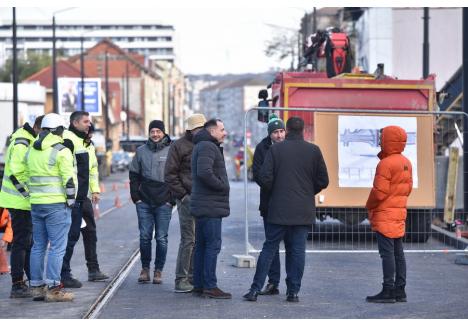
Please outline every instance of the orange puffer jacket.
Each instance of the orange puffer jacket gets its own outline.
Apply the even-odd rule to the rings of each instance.
[[[3,208],[0,208],[1,213],[0,216],[0,229],[4,229],[5,227],[5,231],[4,234],[2,238],[5,242],[11,243],[13,238],[13,233],[11,225],[11,220],[7,209]]]
[[[411,192],[413,183],[412,176],[412,166],[410,161],[406,157],[401,154],[405,147],[407,139],[407,134],[403,129],[397,126],[388,126],[383,129],[381,135],[381,152],[377,155],[381,160],[377,166],[373,186],[368,198],[366,205],[369,215],[372,230],[380,233],[389,238],[400,238],[404,236],[405,232],[405,228],[407,199]]]

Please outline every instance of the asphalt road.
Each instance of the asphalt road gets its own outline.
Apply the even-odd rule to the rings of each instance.
[[[254,274],[254,269],[234,268],[232,254],[244,254],[244,210],[243,183],[233,182],[231,186],[231,216],[223,220],[223,245],[218,261],[217,275],[219,288],[232,293],[233,300],[220,300],[197,298],[189,294],[174,293],[175,264],[179,240],[179,230],[177,212],[172,217],[169,233],[169,246],[166,265],[163,274],[163,285],[137,284],[140,267],[139,260],[132,268],[128,276],[99,314],[97,318],[152,318],[157,319],[194,318],[468,318],[468,266],[454,265],[455,254],[439,254],[407,253],[408,277],[408,302],[395,304],[369,304],[364,301],[365,296],[377,293],[381,285],[381,261],[377,253],[307,253],[305,270],[299,303],[289,303],[285,301],[284,264],[282,264],[282,281],[279,296],[260,297],[255,303],[242,301],[242,295],[248,290]],[[13,300],[9,299],[10,276],[0,276],[0,318],[81,318],[108,283],[87,283],[83,249],[81,240],[75,250],[72,266],[75,276],[84,281],[83,288],[75,290],[76,298],[74,302],[50,304],[23,299]],[[98,220],[98,255],[102,270],[114,276],[138,246],[138,234],[136,214],[133,204],[128,204],[122,208],[114,210]],[[122,187],[127,175],[114,175],[106,181],[107,189],[101,204],[101,213],[111,207],[115,196],[111,186],[113,182],[119,182],[121,187],[118,191],[123,203],[128,203],[128,190]],[[255,247],[261,246],[261,224],[256,209],[257,191],[253,188],[249,193],[249,214],[252,226],[251,239]],[[420,247],[430,249],[444,246],[433,239]],[[314,248],[315,244],[309,241],[308,248]],[[283,263],[284,255],[280,255]]]

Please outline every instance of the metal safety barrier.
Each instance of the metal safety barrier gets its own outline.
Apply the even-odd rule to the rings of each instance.
[[[306,253],[359,253],[378,252],[375,234],[371,229],[364,204],[370,191],[378,159],[376,155],[380,149],[378,130],[387,125],[400,125],[407,131],[408,139],[404,154],[413,162],[413,190],[409,201],[404,242],[405,252],[428,253],[468,252],[468,238],[463,237],[468,233],[468,226],[463,205],[463,143],[464,125],[468,120],[468,114],[460,112],[423,111],[358,110],[255,107],[246,111],[244,117],[244,162],[248,162],[247,137],[252,119],[249,115],[253,112],[266,109],[279,113],[283,111],[300,111],[302,116],[306,115],[305,140],[310,141],[315,137],[314,141],[320,146],[326,162],[332,186],[347,189],[346,196],[338,199],[339,205],[325,205],[333,192],[333,188],[327,196],[316,195],[317,210],[314,223],[310,230]],[[245,254],[257,253],[261,250],[264,239],[264,230],[263,221],[258,210],[260,194],[258,185],[248,179],[248,166],[243,164],[245,231]],[[352,166],[353,150],[364,150],[365,163],[358,166]],[[336,121],[336,126],[326,131],[324,126],[317,125],[317,121]],[[325,137],[335,137],[335,143],[324,148],[321,143]],[[307,125],[307,121],[314,121],[315,125]],[[267,136],[266,125],[262,136]],[[258,144],[253,142],[252,148]]]

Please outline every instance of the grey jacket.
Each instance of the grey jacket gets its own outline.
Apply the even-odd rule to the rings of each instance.
[[[138,147],[135,155],[130,165],[129,171],[130,185],[130,191],[131,197],[134,203],[140,200],[148,204],[155,206],[159,206],[168,202],[172,203],[174,202],[168,186],[164,181],[164,171],[168,153],[171,142],[170,137],[166,135],[158,144],[148,139],[147,144]]]

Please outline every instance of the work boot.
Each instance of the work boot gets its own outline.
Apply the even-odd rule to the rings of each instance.
[[[149,268],[145,267],[141,270],[138,280],[139,283],[146,283],[150,281]]]
[[[202,295],[204,297],[212,298],[217,299],[231,299],[232,297],[232,295],[230,293],[224,292],[220,289],[216,287],[217,288],[208,289],[204,289]]]
[[[279,294],[279,291],[277,285],[271,284],[273,283],[268,283],[264,289],[264,290],[257,293],[260,295],[275,295]]]
[[[181,280],[177,282],[176,283],[175,288],[175,292],[178,293],[187,293],[192,291],[194,287],[192,286],[194,285],[190,284],[188,280]]]
[[[297,294],[290,292],[289,292],[286,299],[289,302],[299,302],[299,299]]]
[[[153,280],[153,284],[161,284],[162,282],[162,272],[158,270],[155,270],[154,273]]]
[[[394,291],[395,297],[396,302],[407,302],[407,298],[404,286],[397,286]]]
[[[250,289],[249,292],[244,295],[243,296],[244,300],[246,301],[250,301],[254,302],[257,301],[257,297],[260,293],[255,290]]]
[[[381,292],[376,295],[372,296],[367,296],[366,299],[367,302],[378,303],[396,303],[394,289],[390,287],[386,287],[384,286]]]
[[[14,284],[13,282],[10,294],[10,298],[27,298],[32,297],[32,295],[31,291],[24,280],[16,282]]]
[[[68,302],[73,301],[74,297],[74,294],[70,292],[66,292],[63,287],[62,285],[56,285],[58,286],[49,287],[46,292],[45,299],[46,302]]]
[[[82,287],[82,283],[78,280],[74,278],[70,275],[69,277],[63,278],[61,280],[62,283],[64,288],[80,288]]]
[[[44,301],[47,289],[47,285],[43,285],[39,286],[31,286],[30,291],[31,289],[31,296],[32,294],[33,301]]]
[[[109,278],[109,276],[108,276],[100,271],[101,270],[96,270],[98,271],[89,271],[88,274],[88,281],[94,282],[97,281],[101,281],[105,280]]]

